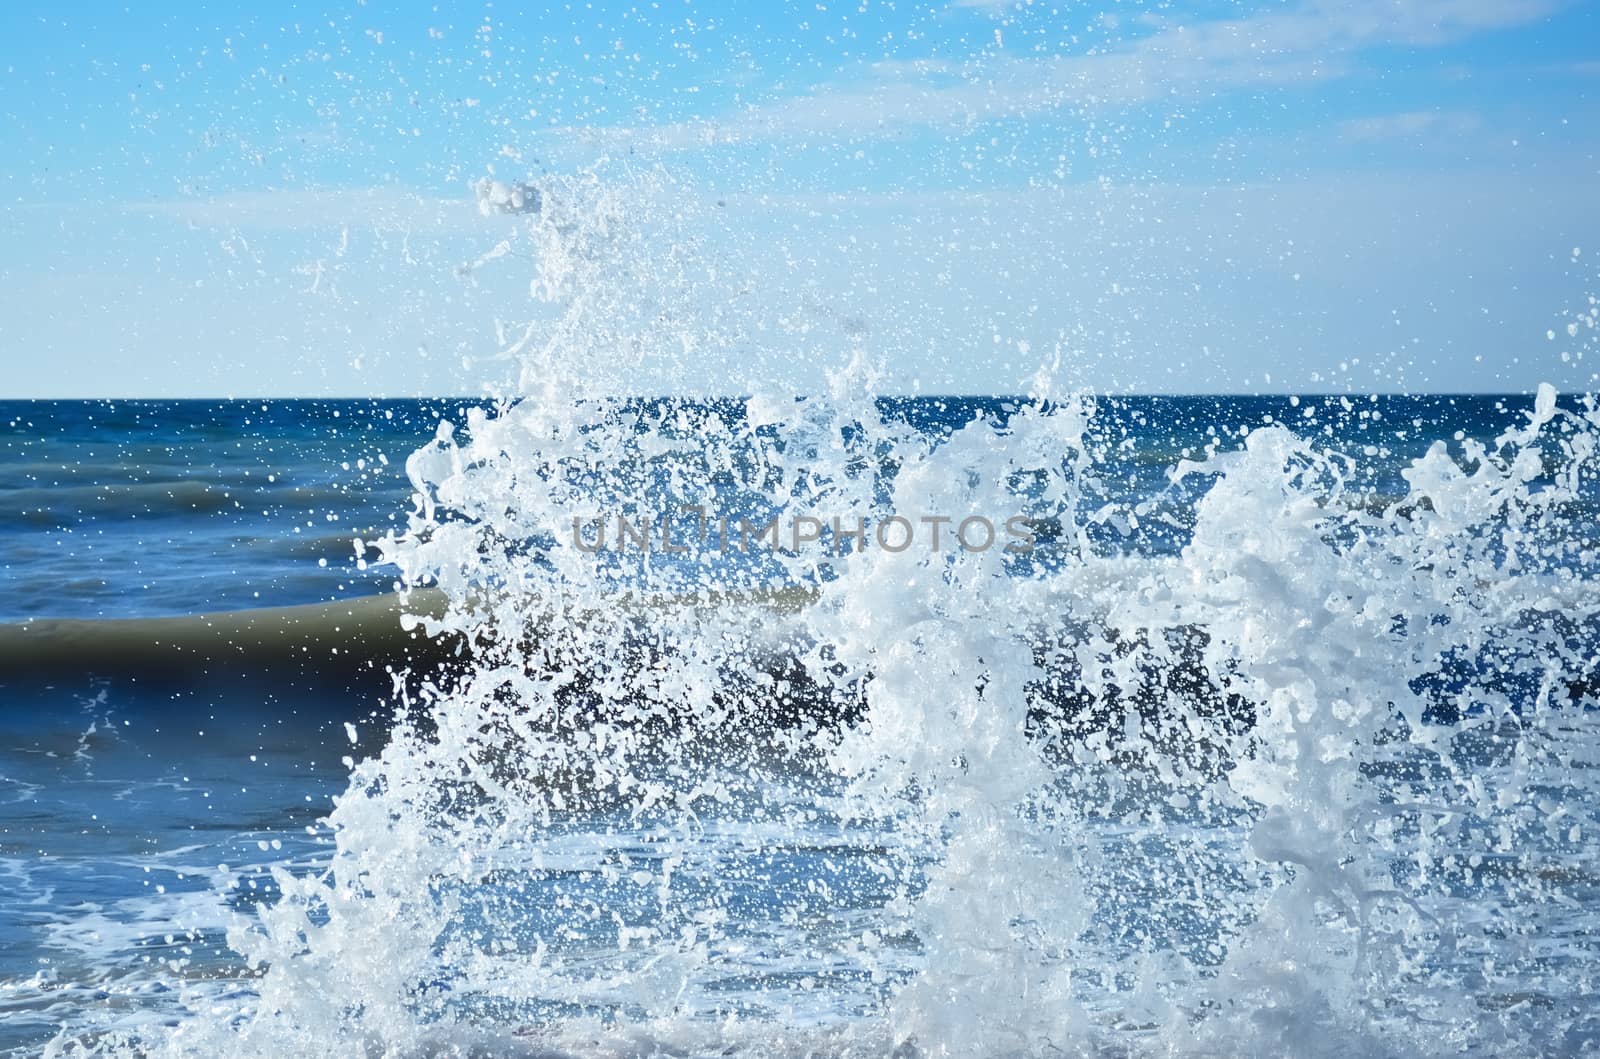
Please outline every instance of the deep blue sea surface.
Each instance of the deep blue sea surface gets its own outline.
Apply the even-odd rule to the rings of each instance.
[[[31,617],[116,617],[162,615],[314,602],[380,590],[388,583],[376,574],[364,576],[353,565],[352,538],[380,532],[403,514],[408,493],[404,459],[457,404],[411,401],[196,401],[0,402],[0,621]]]
[[[469,400],[279,400],[273,401],[0,401],[0,620],[174,615],[322,602],[389,590],[395,572],[376,564],[358,570],[354,540],[371,540],[403,522],[413,493],[404,471],[406,456],[432,438],[440,421],[463,424]],[[1101,399],[1094,427],[1103,444],[1102,482],[1114,498],[1151,498],[1167,492],[1169,468],[1217,441],[1225,449],[1244,430],[1275,421],[1320,436],[1355,459],[1361,486],[1380,500],[1405,493],[1398,471],[1436,439],[1490,438],[1524,419],[1530,398],[1510,396],[1356,396],[1323,397],[1142,397]],[[1004,420],[1022,401],[989,397],[885,399],[885,409],[935,437],[980,415]],[[1139,539],[1118,545],[1168,553],[1183,543],[1170,520],[1149,520]],[[1188,490],[1169,496],[1179,523]]]

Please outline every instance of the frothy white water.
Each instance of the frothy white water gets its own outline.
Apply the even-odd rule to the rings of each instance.
[[[629,359],[758,336],[769,307],[734,327],[710,266],[636,217],[642,190],[576,180],[538,190],[485,185],[485,208],[514,211],[553,315],[507,347],[522,362],[525,397],[441,434],[408,463],[418,500],[407,530],[381,544],[409,586],[441,585],[453,604],[430,631],[461,636],[471,653],[401,714],[385,751],[357,766],[329,821],[338,843],[326,871],[276,874],[282,898],[229,935],[260,976],[254,995],[223,1002],[192,993],[193,1015],[165,1032],[92,1045],[166,1055],[475,1054],[656,1055],[1440,1054],[1579,1049],[1600,1035],[1586,904],[1596,896],[1596,735],[1574,683],[1595,679],[1593,544],[1585,538],[1600,421],[1592,402],[1564,411],[1543,387],[1521,426],[1488,446],[1438,444],[1406,471],[1407,496],[1380,509],[1345,491],[1351,459],[1277,424],[1172,469],[1174,489],[1203,482],[1189,543],[1174,560],[1130,559],[1090,531],[1154,516],[1109,504],[1093,401],[1039,392],[1003,423],[979,419],[937,442],[882,413],[867,356],[845,358],[826,395],[758,394],[727,408],[618,402]],[[1001,547],[774,553],[736,562],[698,538],[684,555],[597,556],[572,545],[573,518],[657,515],[676,503],[874,519],[1021,512],[1049,522],[1060,563],[1032,568]],[[773,586],[810,585],[804,607],[776,606]]]

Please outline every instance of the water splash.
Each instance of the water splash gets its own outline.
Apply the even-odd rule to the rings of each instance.
[[[442,429],[406,465],[417,496],[408,526],[378,545],[406,586],[447,592],[443,616],[415,619],[462,651],[414,695],[397,683],[396,722],[382,753],[358,764],[328,821],[337,843],[317,872],[276,871],[279,899],[228,935],[258,977],[240,995],[191,990],[192,1015],[170,1030],[95,1043],[149,1054],[1034,1055],[1081,1052],[1454,1054],[1583,1047],[1600,1035],[1583,909],[1600,887],[1586,833],[1597,826],[1592,719],[1597,610],[1592,523],[1600,410],[1541,388],[1523,424],[1488,443],[1441,441],[1404,470],[1404,494],[1376,504],[1358,483],[1358,458],[1287,424],[1263,425],[1173,465],[1164,497],[1128,503],[1108,483],[1123,439],[1099,431],[1093,400],[1055,394],[1047,371],[1013,411],[933,436],[885,409],[864,347],[843,358],[826,392],[803,400],[767,388],[725,403],[626,400],[628,366],[643,358],[755,349],[788,307],[735,308],[716,267],[671,233],[681,195],[655,175],[478,187],[482,208],[514,215],[518,233],[477,267],[531,252],[534,296],[552,311],[505,347],[521,366],[522,396]],[[994,548],[932,547],[727,550],[698,522],[680,550],[586,551],[568,528],[619,516],[656,525],[688,505],[758,519],[823,513],[851,523],[1020,513],[1049,538],[1038,554]],[[1189,497],[1184,546],[1166,558],[1136,554],[1117,539]]]

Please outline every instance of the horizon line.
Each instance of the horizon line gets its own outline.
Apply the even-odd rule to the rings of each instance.
[[[316,402],[342,403],[377,402],[523,401],[533,395],[498,395],[434,394],[430,395],[317,395],[65,396],[0,397],[0,404],[51,403],[193,403]],[[1303,399],[1397,397],[1479,398],[1488,397],[1532,397],[1538,392],[1536,387],[1524,390],[1389,390],[1355,389],[1339,391],[1324,390],[1107,392],[1088,389],[1072,391],[1062,397],[1047,397],[1042,400],[1060,402],[1068,397],[1079,396],[1107,399],[1252,398],[1298,398]],[[1027,401],[1041,400],[1023,392],[955,392],[879,393],[875,398],[931,400],[993,399]],[[753,394],[659,394],[597,395],[625,400],[652,400],[727,401],[748,400]],[[1562,396],[1593,396],[1596,390],[1556,390]],[[795,400],[812,399],[817,393],[795,393]]]

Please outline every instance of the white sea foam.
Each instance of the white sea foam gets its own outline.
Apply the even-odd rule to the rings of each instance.
[[[1564,407],[1542,386],[1524,425],[1488,445],[1439,443],[1406,470],[1407,495],[1380,509],[1345,494],[1350,460],[1278,424],[1173,470],[1205,483],[1188,544],[1175,560],[1145,561],[1110,552],[1089,529],[1147,513],[1108,509],[1091,399],[1058,399],[963,427],[937,445],[879,410],[870,360],[857,350],[810,400],[759,389],[735,417],[702,407],[654,412],[614,401],[629,360],[759,333],[771,305],[736,329],[688,244],[647,235],[685,200],[650,183],[579,179],[528,191],[486,186],[481,201],[512,213],[537,260],[532,288],[558,315],[517,341],[526,397],[447,429],[406,463],[418,500],[408,528],[381,545],[409,586],[440,585],[453,604],[428,630],[462,635],[474,654],[463,676],[407,704],[383,752],[358,764],[330,819],[337,847],[325,872],[274,871],[282,898],[229,936],[260,977],[255,994],[221,1003],[196,989],[193,1016],[174,1028],[96,1044],[167,1055],[412,1054],[702,1055],[1425,1054],[1574,1049],[1599,1034],[1583,906],[1597,888],[1585,834],[1595,826],[1592,716],[1567,699],[1570,681],[1594,678],[1595,593],[1575,511],[1593,491],[1600,413]],[[703,555],[621,571],[563,543],[571,516],[734,494],[846,516],[1012,508],[1054,520],[1062,563],[1030,574],[1000,552],[864,550],[819,571],[815,557],[774,555],[756,572]],[[787,676],[752,662],[758,607],[710,599],[773,581],[812,583],[817,597],[775,635],[797,663]],[[844,721],[775,725],[766,718],[803,690],[803,711]],[[661,585],[704,605],[636,605]]]

